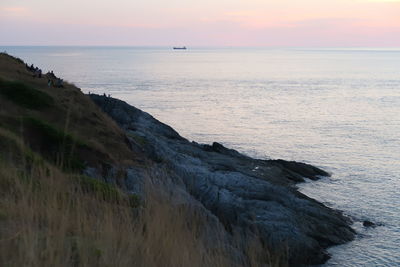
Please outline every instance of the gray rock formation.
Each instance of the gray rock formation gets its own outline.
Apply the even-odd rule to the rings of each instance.
[[[204,145],[188,141],[167,125],[160,122],[147,113],[116,99],[95,95],[90,95],[93,101],[125,130],[133,150],[142,153],[157,165],[169,170],[177,192],[184,196],[185,201],[194,203],[216,220],[229,233],[240,231],[252,233],[259,236],[268,247],[288,250],[290,265],[323,263],[329,257],[326,252],[327,247],[353,240],[355,232],[349,227],[350,220],[338,211],[329,208],[297,191],[294,185],[298,182],[303,182],[305,177],[315,180],[329,174],[322,170],[307,164],[280,160],[266,160],[254,159],[216,143]],[[140,192],[141,185],[140,170],[128,168],[125,188],[133,192]]]

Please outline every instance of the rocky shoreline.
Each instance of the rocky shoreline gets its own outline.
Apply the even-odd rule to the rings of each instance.
[[[307,164],[291,161],[254,159],[217,143],[206,145],[188,141],[167,125],[160,122],[148,114],[120,100],[104,96],[90,94],[89,97],[125,131],[131,149],[137,154],[144,155],[144,160],[148,160],[150,168],[155,172],[162,170],[169,174],[162,176],[170,181],[170,193],[179,197],[179,206],[194,208],[211,220],[204,227],[222,229],[228,235],[246,233],[246,236],[257,236],[263,244],[278,250],[286,249],[289,265],[296,266],[324,263],[329,257],[326,248],[351,241],[355,235],[355,231],[350,227],[351,221],[339,211],[329,208],[297,191],[295,184],[304,181],[304,177],[315,180],[323,176],[330,176],[325,171]],[[122,180],[117,178],[118,166],[107,166],[106,170],[90,167],[85,169],[84,174],[118,184],[128,192],[143,194],[146,171],[142,166],[131,166],[125,170],[126,175]],[[240,247],[231,250],[240,263]]]

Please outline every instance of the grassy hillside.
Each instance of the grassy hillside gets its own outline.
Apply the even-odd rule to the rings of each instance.
[[[40,78],[34,77],[33,73],[27,69],[23,63],[18,59],[5,54],[0,54],[0,128],[8,130],[23,138],[24,142],[33,150],[41,154],[48,160],[52,162],[65,164],[67,168],[78,169],[90,166],[100,168],[109,164],[117,165],[122,167],[128,164],[136,164],[136,160],[139,155],[135,155],[128,147],[125,135],[112,120],[99,110],[97,106],[74,85],[64,82],[62,88],[47,85],[48,79],[53,78],[49,75],[44,75]]]

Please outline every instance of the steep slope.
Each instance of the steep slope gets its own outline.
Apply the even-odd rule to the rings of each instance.
[[[21,60],[5,54],[0,54],[0,126],[9,130],[19,135],[23,135],[26,141],[34,151],[42,153],[49,160],[56,162],[67,157],[73,157],[76,165],[81,168],[92,166],[106,171],[109,165],[116,165],[122,168],[127,165],[135,165],[136,159],[144,157],[132,152],[127,145],[127,140],[124,132],[87,97],[82,93],[80,89],[64,81],[62,87],[48,86],[48,79],[55,80],[56,78],[49,74],[44,75],[40,78],[34,77],[34,73],[25,66]],[[62,152],[60,146],[64,147]]]

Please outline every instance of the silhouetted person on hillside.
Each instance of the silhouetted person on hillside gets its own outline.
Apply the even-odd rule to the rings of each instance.
[[[55,72],[51,71],[46,74],[52,78],[57,78],[54,73]]]

